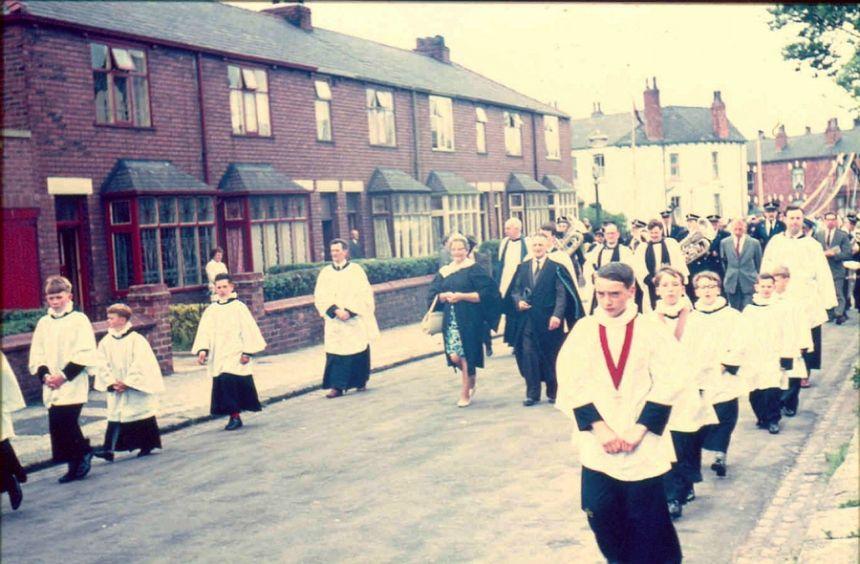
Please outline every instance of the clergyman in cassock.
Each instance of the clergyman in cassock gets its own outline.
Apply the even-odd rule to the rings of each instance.
[[[350,389],[365,391],[370,373],[370,342],[380,334],[375,316],[375,304],[372,288],[364,271],[359,265],[350,261],[347,242],[336,238],[330,245],[332,263],[321,270],[315,287],[314,298],[315,307],[324,320],[324,344],[326,359],[322,388],[330,390],[326,398],[337,398]]]
[[[581,462],[581,505],[603,556],[610,562],[650,563],[678,563],[682,557],[680,545],[666,505],[662,477],[670,468],[674,455],[671,438],[665,430],[678,390],[679,367],[678,344],[654,319],[638,315],[634,300],[635,277],[632,268],[622,263],[609,263],[597,272],[595,285],[599,307],[594,314],[577,322],[561,349],[557,363],[559,394],[555,407],[575,420],[575,439],[579,444],[579,458]]]
[[[621,262],[633,266],[634,257],[632,251],[620,243],[620,232],[618,226],[613,222],[606,222],[603,227],[605,239],[603,244],[595,247],[586,257],[584,270],[586,282],[593,288],[594,275],[601,267],[612,262]],[[598,305],[592,290],[591,302],[589,312],[593,313]]]
[[[496,275],[500,295],[503,299],[502,308],[502,315],[512,313],[508,306],[509,300],[507,293],[519,264],[522,263],[528,253],[528,248],[526,242],[522,237],[522,223],[517,217],[511,217],[504,223],[505,237],[500,241],[498,258],[499,266]]]
[[[218,299],[206,308],[202,316],[192,348],[192,353],[197,354],[199,364],[208,364],[208,372],[213,380],[211,407],[211,415],[229,415],[229,420],[224,430],[232,431],[244,426],[240,416],[241,411],[260,411],[261,407],[254,381],[252,356],[265,350],[266,343],[248,307],[238,299],[229,274],[219,274],[215,281],[215,289]]]
[[[541,400],[541,382],[545,383],[547,400],[551,403],[556,401],[557,385],[555,360],[565,336],[564,323],[571,327],[582,314],[582,308],[573,282],[567,269],[547,256],[547,247],[549,242],[543,233],[538,233],[530,237],[531,258],[519,266],[513,280],[510,294],[516,313],[509,317],[508,324],[513,335],[512,343],[519,370],[526,382],[525,406],[531,406]]]
[[[8,493],[12,509],[17,510],[23,500],[23,492],[20,484],[27,481],[27,475],[18,458],[10,441],[15,435],[11,413],[26,407],[17,379],[5,355],[0,351],[2,362],[2,412],[2,428],[0,428],[0,491]]]
[[[671,267],[681,273],[684,278],[685,284],[689,273],[684,256],[677,241],[664,235],[663,230],[663,224],[657,220],[651,220],[647,226],[649,241],[645,244],[639,245],[634,256],[634,270],[643,293],[642,313],[647,313],[653,310],[657,301],[657,296],[653,278],[657,271],[666,266]]]
[[[58,480],[65,483],[84,478],[91,469],[92,450],[80,427],[79,419],[83,406],[88,400],[89,385],[88,370],[92,370],[97,364],[96,342],[91,323],[85,314],[74,310],[72,300],[72,284],[63,276],[49,276],[45,284],[45,296],[49,307],[46,315],[40,319],[33,333],[29,359],[29,371],[43,382],[43,401],[48,410],[48,414],[53,460],[68,463],[68,472]]]
[[[157,394],[164,391],[164,384],[158,361],[147,339],[134,330],[130,321],[132,314],[131,308],[124,304],[114,304],[107,308],[108,331],[98,345],[99,365],[95,381],[95,388],[106,393],[108,423],[103,447],[95,452],[96,456],[112,461],[116,451],[126,451],[139,450],[138,457],[149,455],[153,449],[162,448],[156,416],[158,408]]]
[[[807,377],[801,381],[801,387],[806,387],[812,370],[821,369],[821,325],[828,320],[827,310],[838,306],[832,274],[822,247],[815,239],[804,234],[803,229],[803,212],[799,207],[789,206],[786,210],[786,231],[773,236],[770,240],[762,258],[761,271],[772,272],[776,267],[783,266],[788,267],[792,279],[788,292],[801,303],[806,310],[808,322],[812,332],[813,348],[803,354],[807,372]]]

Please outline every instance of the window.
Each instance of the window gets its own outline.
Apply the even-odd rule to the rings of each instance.
[[[526,233],[533,233],[539,230],[542,225],[549,221],[549,198],[546,194],[538,193],[530,193],[525,195],[525,215],[524,228]]]
[[[327,81],[319,80],[314,81],[316,97],[315,104],[316,128],[318,141],[332,141],[332,127],[330,109],[330,102],[332,98],[330,86]]]
[[[371,145],[396,146],[395,121],[393,94],[389,91],[384,91],[368,88],[366,92],[366,103],[369,132],[369,141]]]
[[[448,234],[455,232],[465,235],[472,235],[480,240],[480,209],[479,194],[453,194],[443,197],[443,205],[445,221],[445,232]]]
[[[508,198],[509,216],[518,218],[523,224],[523,228],[526,229],[525,222],[524,194],[509,194]],[[527,229],[525,233],[531,233]],[[503,230],[503,223],[502,228]]]
[[[431,139],[431,145],[433,150],[446,151],[454,151],[454,129],[452,99],[435,96],[429,96]]]
[[[346,196],[348,228],[351,230],[356,229],[360,229],[360,194],[356,193],[347,193]]]
[[[747,171],[747,187],[748,193],[752,194],[755,189],[755,172],[753,167],[749,167]]]
[[[791,184],[793,189],[797,192],[803,193],[805,186],[805,171],[802,166],[794,165],[791,171]]]
[[[601,179],[605,174],[605,159],[603,154],[595,154],[593,157],[593,172],[596,172],[596,176]]]
[[[711,153],[712,172],[714,180],[719,178],[719,153],[715,151]]]
[[[147,127],[151,126],[146,53],[141,50],[113,47],[104,44],[92,43],[90,47],[97,123],[138,127]]]
[[[210,250],[215,245],[214,200],[208,196],[162,196],[158,197],[141,197],[136,200],[117,200],[110,202],[110,237],[115,289],[121,291],[126,290],[134,283],[164,283],[171,288],[197,285],[205,283],[203,272]],[[142,280],[135,280],[134,269],[134,234],[138,230],[140,234],[140,255]],[[132,205],[137,205],[137,224],[133,223]]]
[[[522,156],[522,119],[519,113],[505,111],[503,114],[506,154],[510,156]]]
[[[559,126],[559,121],[557,116],[548,116],[543,116],[544,132],[547,155],[546,154],[547,159],[557,160],[560,159]]]
[[[483,154],[487,154],[486,141],[486,129],[487,117],[485,109],[480,107],[475,107],[476,115],[476,147],[477,153]]]
[[[389,198],[386,196],[375,196],[371,198],[371,204],[373,216],[373,224],[376,258],[392,258],[392,253],[390,235],[390,217]]]
[[[273,196],[250,196],[251,230],[251,239],[253,263],[252,270],[264,272],[272,266],[308,262],[308,213],[307,196],[299,195],[277,195]]]
[[[714,193],[714,210],[715,214],[720,215],[722,215],[722,211],[721,196],[719,193]]]
[[[389,196],[374,196],[371,200],[375,244],[377,258],[388,258],[394,256],[403,258],[429,256],[434,252],[432,245],[431,200],[429,195],[412,193],[402,194],[395,193]]]
[[[669,153],[670,165],[670,174],[671,178],[680,178],[679,157],[678,153]]]
[[[496,233],[497,237],[503,236],[504,224],[503,194],[504,193],[499,191],[492,193],[494,210],[496,222],[496,228],[498,232]]]
[[[680,196],[672,196],[670,200],[670,208],[673,212],[673,216],[676,215],[675,209],[676,210],[680,209],[681,205],[681,200]],[[676,217],[673,217],[673,221],[677,219]]]
[[[575,216],[576,208],[576,193],[571,191],[569,192],[558,192],[554,194],[554,199],[552,203],[554,211],[554,218],[563,217],[571,218]]]
[[[571,157],[572,165],[572,180],[576,181],[578,178],[577,162],[577,158],[575,157]]]
[[[230,91],[230,103],[232,126],[233,133],[239,135],[271,136],[271,131],[267,74],[265,70],[228,65],[228,75]]]

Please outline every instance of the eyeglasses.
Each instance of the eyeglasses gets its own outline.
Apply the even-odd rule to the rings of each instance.
[[[696,286],[696,289],[715,289],[719,287],[718,285],[711,284],[709,285],[700,285]]]

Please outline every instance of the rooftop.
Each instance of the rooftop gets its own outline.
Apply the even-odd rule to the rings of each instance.
[[[851,130],[841,130],[842,138],[833,145],[827,145],[825,132],[787,137],[787,144],[782,151],[777,151],[775,138],[765,138],[761,140],[762,162],[768,162],[833,157],[841,153],[853,152],[860,153],[860,126],[855,125]],[[748,164],[753,164],[757,163],[756,154],[756,145],[755,140],[751,140],[747,147]]]

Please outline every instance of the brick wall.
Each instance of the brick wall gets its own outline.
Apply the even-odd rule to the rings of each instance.
[[[762,177],[764,188],[764,196],[766,200],[777,198],[784,203],[789,203],[795,198],[795,193],[791,183],[791,170],[794,165],[794,161],[782,161],[776,162],[762,163]],[[815,191],[830,172],[834,158],[822,158],[799,161],[804,167],[804,193],[807,197]],[[835,197],[823,211],[836,210],[837,206],[837,200]],[[758,196],[758,175],[755,175],[755,188],[754,196]],[[848,188],[842,188],[842,194],[847,196]],[[860,156],[854,160],[860,167]],[[816,196],[816,201],[822,201]]]

